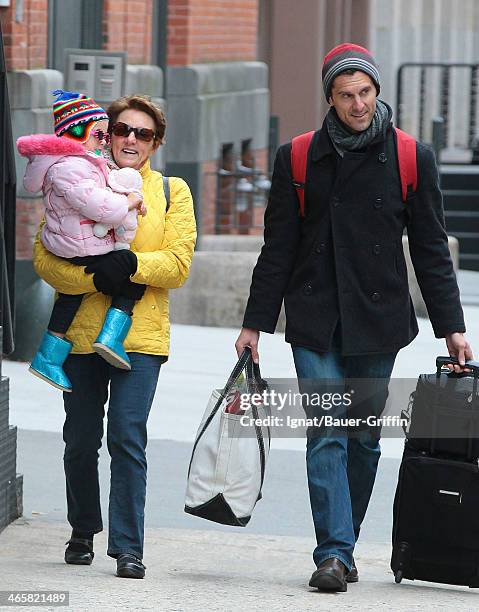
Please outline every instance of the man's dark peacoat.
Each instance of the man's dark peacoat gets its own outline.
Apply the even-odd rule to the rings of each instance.
[[[287,342],[321,352],[329,351],[333,333],[339,320],[342,328],[342,354],[349,355],[393,352],[409,344],[418,333],[417,321],[408,287],[407,271],[402,246],[403,230],[407,228],[412,261],[436,337],[465,330],[457,283],[448,247],[437,169],[432,149],[417,142],[417,190],[406,202],[402,200],[394,129],[390,127],[363,152],[346,152],[342,159],[334,149],[325,125],[314,135],[308,157],[305,193],[305,218],[299,217],[299,204],[291,174],[291,143],[281,146],[276,157],[269,200],[265,214],[264,245],[254,270],[243,326],[270,333],[274,332],[283,299],[285,303]]]

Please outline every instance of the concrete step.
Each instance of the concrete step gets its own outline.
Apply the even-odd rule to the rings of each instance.
[[[479,189],[479,166],[465,165],[442,165],[440,169],[440,173],[441,189]]]
[[[459,249],[460,255],[467,254],[479,254],[479,232],[467,231],[457,231],[452,234],[459,240]]]
[[[459,264],[461,269],[475,271],[479,271],[479,254],[475,253],[467,253],[461,252],[459,259]],[[479,304],[479,299],[478,302]]]
[[[446,227],[448,234],[456,235],[456,232],[479,232],[479,212],[475,211],[466,211],[446,210],[445,215]]]
[[[448,211],[450,210],[461,211],[468,211],[470,212],[479,211],[479,190],[453,189],[442,189],[444,209]]]

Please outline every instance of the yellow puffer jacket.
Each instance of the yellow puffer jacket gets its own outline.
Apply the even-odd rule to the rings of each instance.
[[[168,298],[168,290],[180,287],[188,276],[196,238],[196,227],[191,193],[187,185],[181,178],[170,177],[170,207],[165,216],[166,204],[161,173],[152,170],[148,161],[140,171],[143,179],[143,195],[147,210],[147,216],[138,218],[138,229],[131,247],[137,256],[138,262],[137,272],[130,279],[135,282],[147,284],[147,288],[143,297],[134,307],[132,325],[124,344],[125,350],[149,354],[168,355],[170,334]],[[84,267],[75,265],[54,255],[45,249],[40,240],[41,226],[35,240],[33,257],[36,273],[58,292],[70,294],[85,294],[80,308],[66,336],[73,342],[73,353],[84,354],[93,352],[92,345],[98,334],[111,301],[110,297],[96,291],[93,281],[93,275],[84,273]]]

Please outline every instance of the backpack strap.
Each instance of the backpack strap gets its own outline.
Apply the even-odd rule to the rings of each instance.
[[[417,173],[416,150],[416,141],[413,137],[399,129],[395,128],[397,139],[397,152],[401,185],[402,195],[403,202],[406,202],[410,194],[415,192],[417,188]]]
[[[163,182],[163,186],[166,202],[166,208],[165,212],[168,212],[170,205],[170,192],[169,177],[163,176],[162,177]]]
[[[416,139],[398,128],[394,128],[396,133],[398,162],[400,177],[402,196],[403,201],[406,202],[409,195],[417,190],[417,171],[416,148]],[[293,184],[296,190],[299,200],[300,216],[304,217],[305,213],[304,196],[308,153],[315,131],[311,131],[292,138],[291,157],[291,164]]]
[[[304,192],[305,185],[308,153],[314,133],[314,130],[297,136],[292,139],[291,156],[291,163],[293,186],[295,187],[299,200],[300,216],[305,217]]]

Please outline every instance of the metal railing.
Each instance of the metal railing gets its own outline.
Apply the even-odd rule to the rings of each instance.
[[[459,151],[473,151],[477,145],[479,113],[479,63],[431,63],[411,62],[400,65],[397,76],[396,121],[399,127],[411,133],[420,140],[431,143],[433,139],[432,130],[432,122],[435,117],[441,117],[443,121],[444,148]]]
[[[252,166],[244,166],[239,158],[235,159],[231,169],[222,168],[221,158],[219,161],[216,176],[215,227],[215,234],[222,234],[234,233],[247,234],[253,229],[259,229],[263,227],[263,214],[271,184],[269,173],[255,168],[254,156]]]
[[[2,327],[3,343],[2,354],[10,354],[14,348],[14,327],[15,295],[14,291],[15,279],[15,258],[16,178],[11,123],[3,43],[3,37],[0,26],[0,164],[0,301],[0,323]]]

